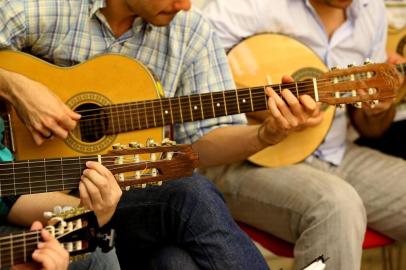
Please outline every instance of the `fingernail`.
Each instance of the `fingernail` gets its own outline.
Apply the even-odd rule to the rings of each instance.
[[[39,242],[37,245],[38,248],[43,248],[45,244],[43,242]]]

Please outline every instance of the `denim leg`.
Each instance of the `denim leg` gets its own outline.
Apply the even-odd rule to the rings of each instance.
[[[69,270],[120,270],[120,266],[114,249],[106,253],[103,253],[100,248],[98,248],[87,257],[81,260],[73,262],[69,264]]]
[[[189,254],[200,269],[268,269],[264,259],[247,235],[242,232],[232,218],[221,195],[207,178],[195,173],[194,176],[164,183],[160,188],[155,186],[124,192],[112,222],[117,232],[116,247],[122,269],[135,269],[141,262],[146,260],[145,254],[147,254],[168,245],[174,245],[183,249]]]

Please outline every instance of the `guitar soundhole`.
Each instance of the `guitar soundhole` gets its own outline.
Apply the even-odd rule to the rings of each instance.
[[[75,136],[78,136],[81,141],[90,143],[95,142],[99,140],[105,136],[105,132],[107,129],[108,119],[102,108],[96,104],[89,103],[85,104],[81,104],[74,110],[82,115],[77,128],[75,132]]]

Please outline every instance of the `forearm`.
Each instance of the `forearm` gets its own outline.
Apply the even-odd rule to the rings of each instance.
[[[71,206],[75,207],[79,205],[79,199],[61,192],[52,192],[50,193],[46,193],[27,195],[21,196],[12,207],[7,219],[11,223],[23,226],[30,226],[36,219],[46,224],[46,220],[43,216],[44,211],[53,211],[53,207],[57,205],[66,206]]]
[[[5,70],[0,68],[0,97],[1,97],[9,101],[11,100],[11,96],[12,96],[11,92],[10,83],[10,77],[11,73]]]
[[[204,168],[207,167],[225,164],[243,160],[267,146],[266,143],[259,141],[258,132],[259,125],[240,126],[230,126],[218,128],[206,134],[196,142],[193,144],[193,148],[199,155],[200,167]],[[262,139],[264,135],[261,134]]]
[[[369,138],[375,138],[379,137],[389,128],[393,121],[395,115],[396,109],[395,111],[395,106],[391,106],[388,110],[375,115],[370,115],[366,114],[364,110],[352,108],[349,109],[349,112],[352,123],[361,136]]]

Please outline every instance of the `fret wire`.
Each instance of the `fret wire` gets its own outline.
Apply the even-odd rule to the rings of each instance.
[[[252,95],[252,90],[253,89],[249,88],[249,93],[250,97],[251,109],[253,113],[254,111],[254,109]]]
[[[239,102],[240,103],[238,92],[236,88],[235,90],[237,101],[238,114],[239,113],[241,113],[240,108]]]
[[[155,115],[154,104],[153,106],[154,102],[154,99],[151,103],[151,107],[153,115],[154,125],[154,127],[157,127],[156,119]]]
[[[121,133],[122,131],[122,130],[121,126],[120,121],[121,123],[119,113],[118,106],[114,106],[116,110],[115,111],[117,116],[116,120],[117,119],[118,128],[118,132]]]
[[[145,118],[146,128],[148,129],[149,128],[148,124],[148,120],[146,108],[146,101],[142,102],[144,103],[144,112]]]
[[[171,118],[171,123],[174,124],[173,111],[172,107],[171,98],[168,98],[169,103],[169,107]]]
[[[131,130],[135,130],[134,125],[134,120],[132,116],[133,115],[132,110],[132,105],[130,104],[129,106],[130,116]]]
[[[178,98],[179,104],[179,109],[181,118],[181,122],[184,123],[183,115],[182,111],[181,102],[180,96],[176,97]]]
[[[223,90],[222,95],[223,93],[223,98],[225,113],[225,115],[228,115],[226,102],[225,99],[225,93]]]
[[[216,117],[215,108],[214,107],[213,92],[210,92],[211,100],[211,104],[213,112],[213,115],[215,119]]]
[[[202,119],[206,119],[205,118],[203,110],[202,98],[200,97],[203,95],[198,95],[199,97],[200,103],[200,107]]]
[[[110,121],[112,125],[113,133],[114,135],[116,132],[115,125],[114,121],[115,123],[113,113],[112,107],[113,108],[112,106],[109,106],[110,110],[110,112],[111,118],[110,116],[111,121]]]
[[[163,125],[167,124],[165,123],[164,112],[162,102],[162,98],[159,99],[160,103],[161,113],[162,121]]]
[[[190,96],[189,94],[188,98],[189,102],[189,106],[190,110],[191,120],[194,121],[193,114],[192,106]]]
[[[136,106],[136,111],[137,115],[138,125],[140,130],[142,129],[141,125],[140,116],[139,107],[139,103],[137,102],[133,104]]]
[[[400,64],[402,71],[403,75],[406,75],[404,68],[404,64]]]

